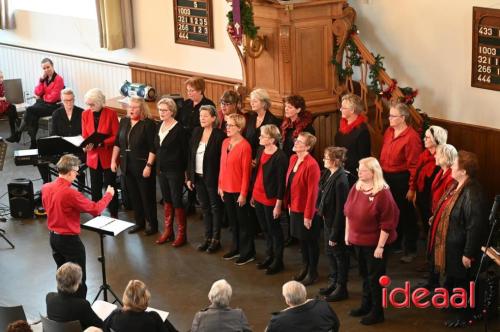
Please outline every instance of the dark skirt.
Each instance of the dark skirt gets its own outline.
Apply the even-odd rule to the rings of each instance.
[[[292,236],[300,240],[318,240],[320,236],[320,221],[318,217],[314,217],[312,221],[312,227],[308,230],[304,225],[304,217],[303,213],[290,212],[290,231]]]

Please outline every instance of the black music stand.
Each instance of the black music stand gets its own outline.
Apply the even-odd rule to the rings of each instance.
[[[100,238],[100,249],[101,255],[97,260],[101,263],[102,279],[102,283],[97,294],[92,303],[95,303],[102,291],[104,301],[108,302],[108,297],[107,292],[109,291],[113,296],[115,300],[111,303],[119,302],[118,303],[123,306],[122,302],[120,300],[107,282],[105,265],[104,242],[104,238],[106,235],[111,236],[116,236],[128,228],[132,227],[134,224],[125,221],[103,216],[99,216],[80,226],[83,228],[98,233]]]
[[[5,236],[6,231],[4,229],[0,228],[0,237],[2,237],[11,247],[11,249],[14,249],[15,247],[13,243]]]

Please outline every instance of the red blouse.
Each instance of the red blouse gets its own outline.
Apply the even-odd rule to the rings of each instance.
[[[416,171],[417,175],[413,180],[410,185],[410,189],[414,191],[423,192],[426,178],[430,178],[434,172],[435,168],[437,167],[436,163],[435,156],[431,154],[429,150],[425,149],[419,156],[416,167]]]
[[[451,177],[451,168],[448,168],[445,173],[441,168],[435,177],[431,187],[432,199],[432,212],[434,213],[437,207],[438,202],[449,187],[453,184],[455,180]]]
[[[345,215],[348,220],[348,239],[349,243],[360,246],[377,246],[379,239],[381,229],[389,233],[386,245],[395,241],[397,237],[396,229],[399,221],[399,210],[394,200],[389,188],[385,188],[373,196],[369,195],[357,190],[354,185],[349,193],[347,200],[344,206],[344,211]]]
[[[4,114],[7,110],[10,104],[7,100],[3,101],[4,100],[0,100],[0,115]],[[0,97],[5,97],[5,87],[3,82],[1,83],[0,84]]]
[[[244,139],[234,146],[231,151],[227,151],[230,143],[230,138],[226,138],[222,144],[219,178],[219,184],[218,182],[219,189],[229,193],[239,193],[243,196],[246,197],[248,193],[249,187],[251,168],[251,145]]]
[[[422,142],[417,132],[412,127],[408,126],[398,137],[394,138],[394,129],[390,126],[384,134],[382,148],[380,156],[380,164],[384,172],[391,173],[396,173],[408,171],[410,172],[409,186],[413,183],[416,171],[416,167],[420,153],[422,152]]]
[[[252,196],[254,200],[264,205],[269,206],[275,206],[277,199],[275,198],[268,198],[265,192],[263,174],[263,165],[267,163],[272,156],[271,154],[262,153],[256,177],[253,191]]]

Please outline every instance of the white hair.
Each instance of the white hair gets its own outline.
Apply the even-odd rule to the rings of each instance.
[[[446,144],[447,142],[448,133],[447,130],[439,126],[432,125],[427,129],[426,133],[429,133],[432,139],[432,140],[436,146]]]
[[[232,289],[230,284],[224,279],[221,279],[215,282],[214,282],[208,294],[208,299],[209,297],[210,302],[218,307],[228,307],[232,294]]]
[[[97,88],[93,88],[86,93],[84,97],[85,101],[89,100],[97,104],[98,106],[103,107],[105,103],[105,96],[101,90]]]
[[[282,294],[285,299],[285,302],[290,306],[295,306],[303,304],[306,300],[307,294],[305,286],[303,284],[296,281],[289,281],[283,285],[282,290]]]

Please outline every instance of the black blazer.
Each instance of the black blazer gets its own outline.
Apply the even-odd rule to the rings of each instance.
[[[248,113],[248,117],[246,119],[246,123],[244,136],[250,144],[252,148],[252,159],[255,159],[257,151],[260,146],[259,141],[260,129],[263,125],[272,124],[276,125],[279,128],[281,121],[276,117],[269,111],[266,111],[265,115],[260,127],[256,129],[257,113],[253,112]]]
[[[344,244],[345,228],[345,222],[344,207],[349,191],[349,184],[347,175],[343,168],[339,168],[335,173],[331,174],[330,170],[327,169],[323,170],[320,180],[317,204],[317,213],[324,221],[326,226],[330,231],[329,240],[340,244]]]
[[[50,135],[55,136],[53,135],[65,137],[72,136],[77,136],[82,134],[82,129],[81,120],[83,109],[74,105],[71,120],[68,119],[66,112],[63,106],[54,111],[52,115],[52,125]]]
[[[477,266],[481,256],[481,246],[486,243],[488,227],[487,212],[483,191],[479,183],[475,180],[471,179],[464,187],[450,214],[449,226],[446,238],[446,274],[454,277],[465,278],[470,277],[470,272],[462,265],[462,256],[474,259],[473,271]]]
[[[90,303],[86,300],[76,295],[62,292],[55,293],[53,292],[46,294],[47,317],[52,320],[59,322],[65,322],[79,320],[83,330],[91,326],[102,328],[103,322],[92,309]]]
[[[189,135],[195,127],[200,127],[199,114],[200,107],[204,105],[211,105],[215,107],[213,101],[203,96],[202,100],[194,107],[193,102],[190,98],[185,100],[181,109],[179,109],[175,117],[188,132]]]
[[[267,328],[267,332],[287,332],[291,331],[298,332],[308,332],[312,331],[317,332],[336,332],[339,330],[340,324],[339,320],[336,314],[326,301],[318,299],[314,299],[295,307],[289,308],[277,313],[273,313],[271,320]]]
[[[158,134],[161,127],[161,123],[157,126],[155,138],[155,142],[157,166],[159,172],[179,172],[184,173],[187,168],[188,144],[188,139],[186,130],[182,127],[181,123],[178,122],[170,131],[164,139],[161,144]]]
[[[288,159],[285,153],[279,148],[271,157],[266,164],[263,165],[263,173],[264,189],[267,197],[283,200],[286,186],[286,176],[288,165]],[[264,147],[260,147],[257,151],[255,159],[256,159],[256,167],[254,167],[252,173],[249,193],[252,194],[260,162],[264,149]]]
[[[203,175],[208,187],[217,188],[219,174],[222,142],[226,137],[223,131],[217,128],[213,128],[212,132],[208,140],[203,160]],[[201,126],[194,129],[190,142],[190,149],[188,157],[187,175],[189,180],[194,182],[196,163],[196,153],[204,130]]]
[[[108,316],[104,322],[104,331],[108,332],[112,330],[118,332],[134,332],[138,331],[157,332],[177,332],[174,326],[167,320],[163,322],[159,314],[153,311],[149,312],[144,311],[140,312],[130,311],[132,310],[125,311],[121,309],[116,309]]]
[[[360,160],[371,156],[371,140],[369,131],[366,123],[363,123],[347,134],[342,134],[339,129],[335,136],[335,146],[344,147],[347,149],[345,168],[354,178],[354,183],[357,178],[357,168]]]
[[[138,122],[131,128],[131,120],[127,117],[123,117],[120,122],[118,132],[114,145],[120,148],[120,168],[124,174],[131,173],[142,177],[142,172],[146,165],[149,153],[156,153],[154,142],[155,127],[156,125],[154,121],[147,118]]]

